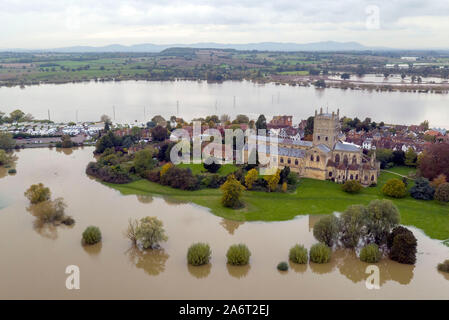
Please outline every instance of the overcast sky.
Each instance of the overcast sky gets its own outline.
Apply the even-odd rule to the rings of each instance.
[[[305,1],[291,0],[220,0],[214,1],[192,0],[131,0],[127,1],[109,0],[0,0],[0,48],[53,48],[77,45],[101,46],[116,43],[128,45],[142,43],[170,44],[175,43],[215,42],[226,43],[283,42],[303,43],[321,41],[356,41],[369,46],[384,46],[400,48],[428,48],[449,47],[449,0],[381,0],[377,1],[349,0],[309,0]]]

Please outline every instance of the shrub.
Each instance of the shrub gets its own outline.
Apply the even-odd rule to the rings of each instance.
[[[49,200],[51,196],[51,194],[50,190],[41,183],[37,184],[34,184],[30,186],[30,187],[24,194],[30,201],[33,204],[37,204],[37,203]]]
[[[174,166],[173,164],[169,162],[170,163],[165,163],[167,164],[163,165],[160,171],[160,177],[162,177],[168,170]]]
[[[290,172],[287,177],[287,183],[291,185],[296,185],[298,181],[298,175],[296,173],[292,172]]]
[[[136,243],[141,245],[145,249],[149,248],[154,249],[159,246],[159,242],[166,241],[168,238],[165,233],[163,226],[163,222],[155,217],[143,217],[135,227],[135,233]]]
[[[414,264],[416,261],[417,244],[417,240],[411,231],[403,227],[400,232],[396,232],[396,235],[394,235],[390,252],[390,258],[395,261],[405,264]]]
[[[389,180],[388,180],[382,188],[382,193],[388,196],[396,198],[401,198],[405,197],[406,193],[406,189],[405,185],[401,180],[394,178]]]
[[[203,164],[204,169],[211,173],[216,173],[221,168],[221,164],[217,163],[218,161],[217,159],[213,158],[208,158]]]
[[[147,178],[149,181],[159,183],[160,181],[160,170],[156,169],[153,169],[147,173]]]
[[[441,202],[449,202],[449,183],[444,183],[439,186],[438,187],[436,191],[434,196],[435,200],[437,200]]]
[[[82,239],[84,244],[91,245],[95,244],[101,241],[102,237],[101,232],[99,228],[95,226],[90,226],[86,228],[82,235]]]
[[[438,264],[438,267],[437,267],[439,271],[449,273],[449,260],[446,260],[442,263]]]
[[[352,205],[347,208],[340,216],[339,220],[340,224],[341,240],[344,246],[348,248],[353,248],[357,246],[361,237],[364,233],[364,228],[367,220],[368,212],[366,207],[362,205]]]
[[[248,189],[252,189],[252,187],[254,183],[258,178],[258,172],[257,170],[253,168],[254,169],[249,170],[245,177],[245,184]]]
[[[319,263],[320,264],[329,262],[331,258],[331,248],[326,245],[322,243],[317,243],[312,246],[310,250],[310,260],[315,263]]]
[[[313,230],[314,237],[320,242],[324,242],[327,246],[332,247],[338,235],[338,219],[334,215],[330,215],[322,218],[314,225]]]
[[[280,172],[282,172],[278,169],[275,174],[271,175],[268,175],[264,176],[264,178],[267,182],[268,187],[268,191],[272,192],[275,191],[280,180]]]
[[[211,256],[211,250],[209,245],[205,243],[195,243],[197,244],[192,244],[189,248],[187,254],[187,259],[188,263],[192,265],[197,266],[203,265],[209,263]]]
[[[54,200],[48,200],[39,202],[30,207],[31,212],[38,218],[40,222],[45,223],[51,223],[62,222],[68,218],[65,215],[65,211],[66,205],[62,198],[58,198]]]
[[[277,269],[280,271],[287,271],[289,267],[288,266],[287,262],[281,262],[277,265]]]
[[[386,243],[389,250],[392,248],[394,239],[397,235],[409,232],[410,231],[406,228],[402,226],[396,226],[389,234],[387,238],[387,242]]]
[[[17,172],[17,170],[13,168],[12,168],[8,170],[8,173],[11,174],[16,174]]]
[[[308,261],[308,250],[303,246],[298,244],[296,245],[290,249],[289,254],[289,260],[294,263],[301,264],[306,264]]]
[[[410,195],[414,198],[420,200],[432,200],[434,196],[435,190],[430,184],[428,179],[421,177],[415,180],[415,184],[410,190]]]
[[[134,156],[134,158],[133,163],[136,174],[140,176],[143,176],[146,171],[153,169],[156,163],[156,161],[152,158],[154,157],[156,152],[154,148],[145,148],[145,149],[137,151]]]
[[[441,185],[447,182],[447,177],[443,174],[441,174],[432,180],[431,185],[436,189]]]
[[[361,249],[360,254],[360,260],[364,262],[371,263],[376,263],[380,260],[381,256],[381,254],[379,250],[379,247],[375,244],[369,244],[367,245]]]
[[[227,258],[227,262],[232,265],[248,265],[251,254],[250,250],[249,250],[245,244],[237,244],[230,246],[230,247],[227,252],[226,256]]]
[[[119,165],[113,166],[102,166],[94,162],[90,162],[86,169],[86,174],[97,178],[105,182],[117,184],[125,184],[131,182],[132,180],[128,173]]]
[[[169,187],[185,190],[193,190],[197,189],[199,185],[197,179],[193,175],[189,168],[185,168],[185,169],[174,166],[167,170],[165,174],[160,177],[160,184],[171,186]]]
[[[201,183],[208,188],[219,188],[222,183],[224,183],[225,179],[224,177],[221,177],[217,174],[211,174],[213,175],[208,175],[203,178]]]
[[[342,185],[342,189],[343,191],[348,193],[353,194],[359,193],[362,189],[362,185],[357,181],[353,180],[348,180]]]
[[[226,181],[220,188],[222,192],[222,197],[221,201],[223,206],[231,208],[237,208],[241,206],[240,198],[242,194],[245,189],[241,183],[235,179],[234,175],[230,174]]]
[[[384,244],[387,240],[388,235],[392,229],[398,225],[400,221],[400,216],[399,211],[395,205],[389,200],[372,200],[367,207],[367,220],[366,224],[368,237],[369,235],[375,243],[379,245]]]
[[[281,189],[283,193],[284,191],[284,193],[287,192],[287,186],[288,188],[287,183],[288,182],[283,182]]]

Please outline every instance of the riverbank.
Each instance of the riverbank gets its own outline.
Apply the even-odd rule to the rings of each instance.
[[[386,181],[392,178],[397,178],[396,173],[382,172],[377,186],[363,189],[360,194],[353,195],[343,192],[340,185],[327,181],[308,179],[301,179],[299,185],[294,193],[273,193],[249,191],[245,191],[242,199],[245,204],[244,208],[237,210],[225,208],[220,204],[221,194],[220,189],[206,189],[195,191],[184,191],[163,186],[145,180],[141,180],[123,185],[106,184],[119,191],[123,194],[148,195],[152,194],[167,197],[172,201],[183,203],[192,203],[209,208],[213,214],[228,219],[238,221],[281,221],[294,219],[298,215],[330,214],[334,212],[343,212],[349,205],[358,204],[366,204],[375,199],[382,199],[387,198],[381,194],[381,188]],[[401,224],[414,226],[424,231],[429,237],[440,240],[449,239],[449,206],[433,201],[426,201],[416,200],[408,196],[401,199],[391,199],[401,212]],[[413,183],[409,183],[409,189]]]
[[[202,78],[195,78],[175,77],[168,79],[145,79],[141,77],[123,77],[117,78],[113,77],[99,78],[93,76],[88,78],[80,79],[75,79],[47,80],[10,82],[0,81],[0,88],[5,87],[9,88],[18,86],[23,89],[27,87],[49,84],[55,85],[59,84],[101,82],[99,83],[111,82],[134,81],[159,82],[190,81],[213,83],[221,83],[229,81],[248,81],[257,84],[270,84],[296,86],[308,87],[315,86],[316,81],[321,80],[325,81],[325,86],[316,86],[316,89],[322,90],[328,88],[348,90],[377,91],[375,92],[399,92],[422,93],[449,94],[449,83],[424,83],[420,84],[416,83],[411,84],[403,83],[380,83],[359,81],[347,80],[337,80],[326,77],[318,76],[319,77],[301,76],[271,75],[266,78],[255,78],[231,79],[224,81],[212,81]]]

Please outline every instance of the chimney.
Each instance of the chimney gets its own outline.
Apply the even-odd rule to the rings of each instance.
[[[323,108],[321,106],[320,111],[320,115],[324,114],[323,113]]]
[[[317,110],[315,110],[315,118],[317,115]]]

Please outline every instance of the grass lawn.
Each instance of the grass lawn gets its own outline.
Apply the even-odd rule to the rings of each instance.
[[[347,194],[341,190],[341,185],[328,181],[324,181],[302,178],[294,193],[276,193],[245,191],[243,198],[244,208],[237,210],[225,208],[220,204],[221,194],[220,189],[206,189],[195,191],[185,191],[174,189],[144,180],[135,181],[129,184],[121,185],[106,184],[125,194],[155,194],[169,197],[178,201],[191,202],[209,208],[213,214],[227,219],[243,221],[277,221],[293,219],[296,215],[315,214],[327,214],[344,211],[351,204],[368,204],[371,200],[387,198],[381,194],[380,189],[387,180],[398,176],[391,173],[382,172],[378,186],[374,187],[364,188],[360,194],[355,195]],[[449,239],[449,205],[444,205],[434,201],[419,201],[408,196],[402,199],[391,199],[399,209],[401,214],[401,223],[405,225],[412,225],[423,230],[431,238],[442,240]],[[410,182],[408,188],[412,187]]]
[[[178,167],[183,168],[190,168],[193,174],[195,175],[205,173],[207,173],[207,171],[204,167],[202,163],[200,164],[179,164]],[[231,173],[237,170],[239,168],[233,164],[223,164],[220,168],[217,173],[221,176],[226,176]]]
[[[384,169],[387,171],[393,172],[404,176],[408,176],[411,174],[415,174],[416,172],[416,168],[405,166],[395,166],[395,167],[388,169]]]

